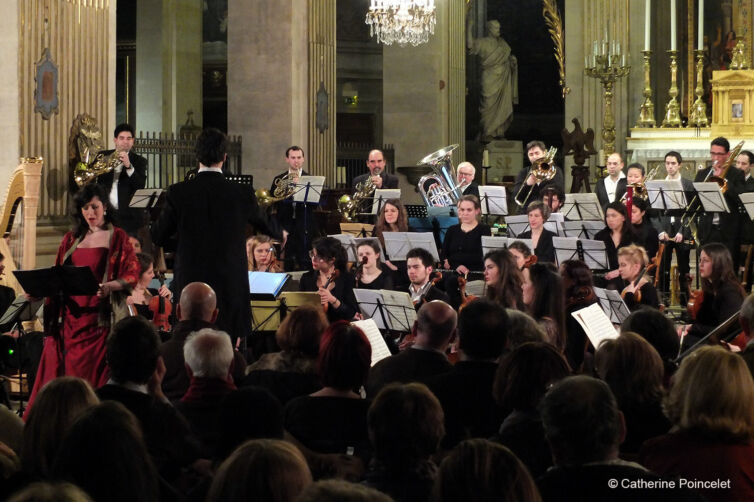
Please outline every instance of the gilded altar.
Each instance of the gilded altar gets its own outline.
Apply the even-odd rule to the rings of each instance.
[[[713,72],[713,78],[711,82],[712,99],[711,136],[740,137],[754,137],[754,70],[728,70]]]

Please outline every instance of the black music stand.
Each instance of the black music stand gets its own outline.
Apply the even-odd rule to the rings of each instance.
[[[591,270],[608,270],[609,266],[606,253],[605,242],[588,239],[567,238],[553,237],[553,244],[556,254],[556,258],[558,265],[567,260],[577,259],[585,262]]]
[[[22,368],[24,356],[23,351],[24,343],[20,343],[27,335],[22,323],[27,321],[31,321],[37,317],[42,306],[44,300],[30,300],[24,295],[19,295],[6,310],[0,319],[0,325],[5,325],[14,324],[10,331],[18,330],[18,336],[16,340],[19,382],[19,408],[17,412],[19,416],[23,416],[25,409],[23,395],[23,370]],[[30,391],[30,383],[27,369],[27,387]]]

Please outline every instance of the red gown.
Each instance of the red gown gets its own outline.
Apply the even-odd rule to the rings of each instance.
[[[109,302],[109,298],[102,299],[93,294],[92,296],[73,296],[69,299],[75,303],[65,307],[63,311],[63,323],[59,334],[55,332],[46,333],[42,354],[36,378],[29,402],[32,403],[36,395],[46,382],[63,375],[85,378],[95,389],[105,384],[110,376],[106,363],[106,339],[111,327],[101,323],[101,301]],[[118,279],[131,286],[135,284],[138,273],[138,266],[133,249],[128,242],[125,232],[115,227],[112,249],[102,247],[96,248],[85,248],[77,247],[66,262],[76,266],[88,266],[99,280],[104,277],[108,258],[110,262],[108,281]],[[70,232],[64,238],[58,253],[57,264],[61,263],[63,255],[73,246],[74,238]]]

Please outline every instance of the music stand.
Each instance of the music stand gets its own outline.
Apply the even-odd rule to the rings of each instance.
[[[716,182],[694,182],[693,185],[696,190],[705,212],[721,212],[730,213],[730,211],[721,188]]]
[[[143,189],[138,189],[133,195],[129,204],[129,208],[148,209],[153,208],[164,195],[165,191],[159,188],[147,188]]]
[[[340,229],[342,234],[349,234],[355,237],[370,237],[373,233],[374,225],[370,224],[362,223],[340,223]]]
[[[746,212],[751,220],[754,220],[754,192],[739,193],[739,197],[743,205]]]
[[[479,191],[481,208],[481,215],[497,215],[504,216],[508,214],[507,201],[507,196],[505,187],[484,185],[478,187]]]
[[[566,220],[595,220],[604,221],[603,210],[595,193],[568,193],[562,209],[561,212]]]
[[[440,259],[433,233],[429,232],[422,233],[408,232],[384,232],[383,235],[386,251],[391,258],[391,261],[405,261],[407,252],[415,248],[422,248],[430,252],[437,263]]]
[[[556,260],[558,265],[567,260],[577,259],[585,262],[590,269],[595,270],[609,270],[605,243],[601,241],[587,239],[569,238],[553,237],[553,244],[556,254]]]
[[[382,207],[385,201],[391,199],[400,199],[401,195],[401,189],[375,189],[373,197],[373,201],[371,211],[369,214],[374,215],[379,215]]]
[[[652,180],[645,183],[647,191],[649,203],[652,208],[663,211],[682,210],[687,206],[686,195],[680,180]]]
[[[489,252],[497,249],[508,248],[509,239],[508,237],[496,236],[482,236],[482,251],[484,256]]]
[[[337,239],[341,244],[345,250],[347,255],[347,261],[352,262],[356,262],[357,260],[356,245],[355,240],[353,235],[349,234],[333,234],[327,236]]]
[[[18,366],[19,386],[19,408],[17,412],[19,416],[23,416],[25,409],[23,395],[23,373],[22,363],[24,358],[23,353],[24,343],[20,343],[23,338],[27,335],[23,327],[23,322],[34,320],[39,315],[43,305],[43,300],[28,300],[25,295],[19,295],[6,310],[0,319],[0,325],[4,326],[13,323],[10,332],[18,330],[18,336],[16,340]],[[27,370],[27,390],[30,386]]]
[[[509,237],[515,237],[522,233],[530,230],[528,219],[528,215],[524,214],[525,215],[516,215],[506,216],[504,219],[507,225]]]
[[[585,220],[569,220],[562,223],[563,230],[566,238],[567,237],[582,239],[594,239],[594,236],[600,231],[605,228],[605,224],[601,221]]]
[[[413,325],[417,318],[415,307],[408,292],[388,290],[374,290],[355,288],[354,293],[362,313],[367,318],[374,319],[380,329],[405,333],[410,332]]]
[[[619,292],[615,290],[606,289],[594,287],[595,294],[600,302],[600,304],[606,314],[614,324],[622,324],[628,316],[630,312]]]

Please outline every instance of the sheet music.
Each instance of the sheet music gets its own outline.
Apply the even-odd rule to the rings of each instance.
[[[358,223],[354,223],[340,222],[340,229],[342,234],[347,234],[352,235],[355,237],[371,236],[373,232],[374,225],[370,224]]]
[[[614,324],[622,324],[625,319],[630,313],[630,312],[623,299],[617,291],[594,287],[595,294],[597,297],[605,313]]]
[[[389,199],[400,199],[401,195],[401,189],[375,189],[373,197],[373,201],[370,214],[375,215],[379,214],[379,211],[384,203]]]
[[[482,251],[484,256],[489,252],[496,249],[507,248],[509,239],[507,237],[495,236],[482,236]]]
[[[596,303],[582,309],[576,311],[571,314],[579,323],[583,328],[593,347],[597,350],[603,341],[617,338],[619,334],[600,306]]]
[[[528,220],[528,215],[513,215],[505,217],[505,221],[508,227],[508,231],[509,237],[515,237],[531,229],[530,228]]]
[[[739,194],[740,199],[750,219],[754,220],[754,192],[747,192]]]
[[[392,329],[396,331],[409,332],[417,318],[416,311],[410,295],[406,292],[390,290],[379,290],[384,300],[383,307],[387,310]]]
[[[143,209],[148,207],[151,204],[155,204],[165,190],[157,188],[145,188],[136,190],[130,201],[129,206],[131,208],[139,208]]]
[[[562,229],[562,225],[566,219],[562,213],[551,213],[548,219],[544,224],[544,228],[554,233],[558,236],[564,236],[564,233]]]
[[[359,328],[363,331],[370,343],[371,347],[371,367],[381,360],[392,355],[374,320],[370,319],[364,319],[366,320],[354,321],[351,324]]]
[[[325,180],[325,176],[301,176],[295,186],[296,187],[293,197],[293,202],[319,203]]]
[[[427,250],[433,257],[436,262],[440,261],[439,255],[435,241],[433,232],[384,232],[383,237],[385,241],[385,248],[392,261],[401,261],[406,260],[406,255],[412,248],[422,248]]]
[[[465,291],[467,295],[477,296],[477,297],[481,298],[485,296],[485,280],[475,280],[473,281],[468,281],[465,287]]]
[[[591,221],[576,220],[572,221],[565,221],[561,224],[566,237],[582,239],[594,239],[594,236],[600,231],[605,228],[605,224],[601,221]]]
[[[645,183],[651,208],[662,210],[676,210],[685,209],[687,204],[685,192],[680,179],[676,180],[651,180]]]
[[[565,218],[569,220],[595,220],[604,221],[604,216],[596,194],[594,193],[568,193],[561,211]]]
[[[502,215],[508,215],[507,203],[507,199],[505,187],[501,186],[493,186],[486,185],[478,187],[479,191],[481,208],[481,214]]]
[[[722,212],[729,213],[731,212],[724,197],[720,186],[714,182],[694,182],[693,184],[696,190],[705,212]]]

